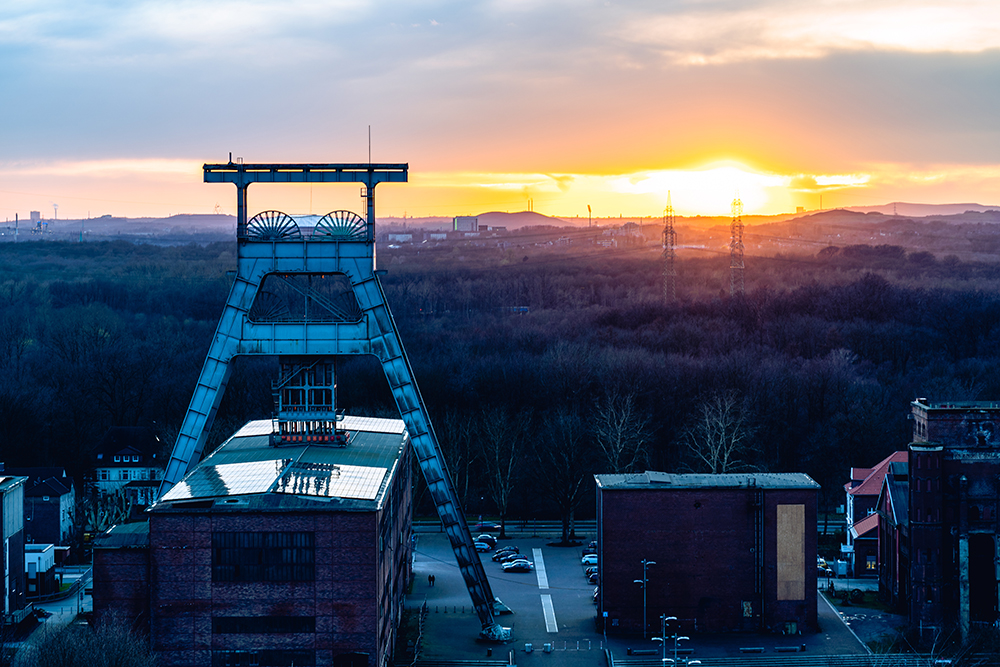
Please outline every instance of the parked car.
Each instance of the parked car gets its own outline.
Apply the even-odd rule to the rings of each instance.
[[[586,565],[598,565],[598,556],[595,554],[588,554],[583,556],[581,560],[581,564]]]
[[[502,563],[510,562],[511,561],[521,559],[526,559],[526,557],[516,552],[511,552],[501,558],[500,561]]]
[[[476,541],[484,542],[491,545],[491,547],[495,547],[497,543],[497,538],[489,534],[482,534],[475,538]]]
[[[601,587],[597,586],[594,588],[593,595],[593,602],[595,605],[598,604],[599,600],[599,594],[600,588]]]
[[[587,578],[589,583],[591,584],[595,584],[599,583],[599,574],[596,572],[590,574]]]
[[[472,527],[472,532],[482,533],[483,532],[494,532],[499,531],[501,527],[500,524],[493,522],[479,522]]]
[[[492,558],[493,562],[498,562],[504,557],[511,554],[519,554],[519,549],[515,546],[505,546],[497,549]]]
[[[598,566],[594,565],[595,566],[588,566],[585,571],[585,576],[589,576],[597,572],[598,572]]]
[[[491,550],[492,546],[484,542],[477,541],[473,544],[477,552],[487,552]]]
[[[533,569],[533,564],[525,559],[504,563],[502,569],[506,572],[529,572]]]
[[[591,541],[583,550],[583,554],[597,554],[597,541]]]

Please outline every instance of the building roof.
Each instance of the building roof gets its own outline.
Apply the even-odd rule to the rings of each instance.
[[[624,474],[600,474],[594,476],[598,486],[601,490],[616,489],[626,489],[671,488],[678,489],[723,488],[806,489],[819,489],[821,486],[804,473],[743,473],[721,474],[677,474],[652,471],[642,473]]]
[[[921,407],[928,410],[949,410],[966,411],[977,410],[981,411],[994,410],[1000,410],[1000,402],[992,401],[944,401],[932,402],[925,398],[918,398],[911,403],[911,405]]]
[[[403,421],[346,416],[341,425],[350,435],[346,447],[315,444],[271,445],[272,420],[250,421],[150,507],[150,511],[202,509],[246,511],[250,509],[288,511],[319,508],[317,502],[324,502],[323,509],[358,511],[379,509],[408,439]]]
[[[5,467],[0,470],[3,474],[28,477],[32,480],[37,479],[47,479],[52,477],[67,481],[63,483],[72,483],[72,479],[67,475],[63,467]]]
[[[908,452],[904,450],[895,452],[878,463],[875,467],[871,468],[860,484],[848,489],[848,493],[855,496],[878,496],[882,486],[882,481],[888,470],[891,463],[896,462],[906,462],[908,459]]]
[[[0,494],[4,494],[26,483],[27,479],[26,477],[16,476],[2,476],[0,479]]]
[[[118,524],[113,526],[107,531],[95,537],[93,543],[93,548],[98,549],[143,548],[149,546],[149,521],[139,521],[134,523]]]
[[[25,489],[25,497],[59,497],[71,493],[72,489],[65,484],[61,479],[53,477],[45,479],[29,479]]]
[[[892,462],[889,467],[889,472],[884,478],[883,486],[878,499],[878,507],[883,506],[883,498],[886,497],[885,503],[889,508],[891,516],[889,517],[893,524],[900,526],[908,526],[908,462]]]
[[[868,515],[859,521],[855,522],[850,529],[852,538],[856,539],[864,536],[871,531],[877,529],[878,525],[878,513],[873,513]]]
[[[1,472],[8,475],[28,477],[25,489],[25,497],[61,496],[73,492],[73,479],[67,476],[64,468],[56,467],[17,467],[13,468],[5,468]]]
[[[148,427],[111,427],[105,434],[101,441],[92,450],[92,454],[96,467],[135,467],[136,463],[120,462],[114,462],[114,456],[125,454],[143,456],[142,467],[150,467],[162,445],[162,441]]]

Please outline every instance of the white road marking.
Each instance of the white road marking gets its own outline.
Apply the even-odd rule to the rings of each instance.
[[[540,595],[547,633],[558,633],[558,626],[556,620],[552,603],[551,596],[547,594]]]
[[[534,565],[539,588],[544,590],[549,588],[545,566],[541,548],[533,548],[533,553]]]

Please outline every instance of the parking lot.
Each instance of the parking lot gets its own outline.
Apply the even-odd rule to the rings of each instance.
[[[428,613],[420,658],[427,660],[507,659],[512,650],[517,664],[544,662],[554,667],[561,665],[604,665],[605,638],[595,630],[595,607],[592,601],[594,587],[586,581],[580,560],[582,549],[547,546],[555,539],[518,536],[499,545],[515,544],[536,566],[531,573],[504,573],[498,564],[490,561],[491,551],[480,555],[493,591],[514,613],[497,617],[501,625],[512,628],[512,640],[507,645],[497,646],[477,641],[480,625],[457,567],[447,537],[441,533],[418,533],[414,565],[415,583],[406,605],[415,608],[427,601]],[[774,649],[787,644],[805,644],[810,654],[825,655],[866,653],[865,649],[822,596],[819,603],[820,632],[796,637],[794,641],[778,636],[743,635],[739,634],[694,636],[688,645],[696,658],[741,656],[740,648],[750,644],[759,645],[780,664],[782,656]],[[660,645],[648,639],[612,637],[608,646],[617,658],[626,656],[629,649],[656,649]],[[435,575],[434,587],[428,584],[428,575]],[[526,653],[526,644],[532,644],[532,653]]]
[[[493,658],[506,659],[510,650],[517,650],[519,664],[534,659],[536,654],[560,663],[559,654],[572,654],[572,664],[604,665],[603,638],[594,629],[593,585],[587,583],[580,560],[581,548],[548,547],[549,538],[530,538],[505,540],[501,545],[515,544],[534,564],[533,571],[520,573],[503,572],[499,564],[492,562],[490,552],[480,555],[494,594],[515,613],[497,616],[501,625],[512,628],[513,641],[502,647],[477,642],[480,625],[454,560],[454,556],[446,536],[439,533],[420,533],[418,537],[414,567],[415,584],[407,602],[408,607],[420,606],[426,599],[429,613],[421,658],[426,659],[460,659],[487,658],[487,649],[492,649]],[[525,654],[525,645],[531,643],[533,654]],[[428,575],[435,575],[434,587],[428,584]],[[549,644],[552,652],[545,654],[545,644]]]

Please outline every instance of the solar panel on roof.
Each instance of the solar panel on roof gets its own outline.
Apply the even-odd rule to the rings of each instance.
[[[298,462],[291,464],[272,489],[275,493],[370,500],[376,499],[387,469],[382,467],[374,467]]]
[[[290,459],[251,462],[200,466],[163,496],[162,501],[170,501],[187,499],[266,493],[290,463]]]
[[[251,436],[270,435],[273,430],[273,424],[271,420],[255,420],[249,422],[239,429],[232,437],[234,438]]]
[[[398,419],[388,419],[368,417],[345,416],[342,422],[343,428],[349,431],[364,431],[376,433],[387,433],[402,434],[405,429],[405,425],[403,421]]]

